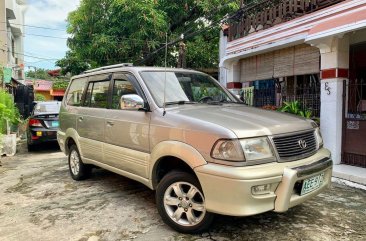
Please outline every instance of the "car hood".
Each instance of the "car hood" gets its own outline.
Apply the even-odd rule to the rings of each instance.
[[[181,115],[186,117],[193,118],[216,124],[231,130],[240,138],[259,136],[273,135],[294,132],[313,128],[311,122],[303,118],[301,118],[291,114],[287,114],[274,111],[263,110],[263,109],[236,104],[225,104],[221,106],[213,105],[201,105],[195,104],[197,105],[187,106],[189,105],[174,108],[173,112],[178,115]]]

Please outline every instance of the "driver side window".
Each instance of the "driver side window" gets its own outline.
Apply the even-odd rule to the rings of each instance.
[[[112,104],[112,109],[123,109],[120,105],[120,101],[122,96],[124,95],[133,94],[137,94],[137,92],[134,87],[131,83],[126,75],[118,75],[118,78],[115,78],[113,89]]]

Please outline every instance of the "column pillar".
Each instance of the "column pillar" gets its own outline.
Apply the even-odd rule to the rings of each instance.
[[[233,93],[237,95],[238,95],[242,87],[242,83],[240,81],[241,70],[240,67],[240,62],[238,61],[233,61],[229,69],[228,68],[226,72],[227,76],[227,82],[226,87]]]
[[[348,36],[337,37],[339,36],[322,40],[321,42],[315,45],[320,49],[321,57],[321,101],[320,126],[324,141],[324,146],[331,151],[334,164],[340,164],[341,160],[342,142],[343,100],[343,81],[348,80],[349,70],[349,40]]]

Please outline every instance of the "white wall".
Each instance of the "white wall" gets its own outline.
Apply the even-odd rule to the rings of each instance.
[[[219,51],[219,62],[225,57],[225,53],[227,45],[227,36],[224,36],[224,35],[223,31],[220,31]],[[219,70],[219,81],[222,85],[226,87],[227,81],[227,72],[226,68],[222,67],[220,67]]]

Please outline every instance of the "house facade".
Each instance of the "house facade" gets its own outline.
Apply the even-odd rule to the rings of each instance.
[[[65,89],[59,89],[54,86],[53,85],[54,81],[36,79],[32,80],[28,79],[25,81],[25,85],[30,86],[32,86],[35,94],[39,94],[43,96],[45,99],[45,101],[62,101],[63,97],[65,93]]]
[[[366,0],[280,0],[278,1],[263,1],[259,4],[246,4],[222,30],[220,42],[220,82],[236,94],[241,94],[246,103],[260,107],[264,105],[279,106],[285,101],[298,100],[307,109],[320,118],[320,125],[326,147],[331,150],[333,159],[335,164],[344,164],[366,168]]]
[[[26,0],[2,0],[0,3],[0,66],[4,67],[6,72],[10,74],[12,79],[24,84],[24,37],[23,39],[24,31],[24,14],[26,10]],[[7,84],[11,84],[11,80],[7,80]]]

